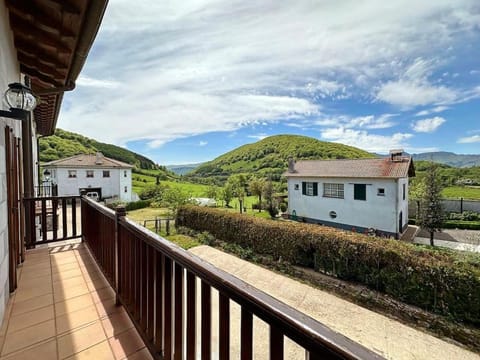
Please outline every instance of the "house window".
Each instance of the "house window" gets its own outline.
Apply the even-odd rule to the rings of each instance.
[[[127,177],[127,171],[125,169],[124,173],[124,177]]]
[[[383,188],[378,188],[377,191],[377,196],[385,196],[385,189]]]
[[[339,198],[343,199],[344,197],[344,184],[330,183],[324,183],[323,186],[323,197],[335,198]]]
[[[103,173],[103,178],[109,178],[110,176],[110,171],[106,170],[104,170]]]
[[[402,195],[404,201],[405,199],[406,201],[406,184],[403,184],[403,197]]]
[[[294,184],[294,190],[299,190],[299,184]]]
[[[366,184],[354,184],[354,200],[366,200]]]
[[[68,178],[76,178],[76,170],[68,170]]]
[[[302,182],[302,194],[308,196],[317,196],[318,194],[318,183],[314,182]]]
[[[124,192],[127,193],[128,192],[128,188],[126,185],[124,188]]]
[[[86,173],[86,177],[89,178],[93,178],[94,176],[94,171],[92,170],[87,170]]]

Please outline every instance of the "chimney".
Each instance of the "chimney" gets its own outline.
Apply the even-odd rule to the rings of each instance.
[[[293,173],[297,172],[295,170],[295,161],[291,155],[288,159],[288,173]]]
[[[403,156],[404,150],[402,149],[394,149],[389,151],[390,157],[390,161],[393,162],[402,162],[403,160]]]
[[[96,155],[96,159],[95,164],[98,165],[102,165],[103,163],[103,157],[104,157],[102,153],[101,152],[97,152]]]

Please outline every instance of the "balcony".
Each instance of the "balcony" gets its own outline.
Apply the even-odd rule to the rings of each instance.
[[[21,351],[53,351],[55,343],[58,358],[65,358],[74,354],[96,358],[89,351],[104,351],[112,358],[147,358],[147,351],[153,358],[166,359],[255,358],[292,359],[289,347],[294,344],[296,359],[380,359],[380,356],[328,328],[315,320],[197,257],[127,219],[121,209],[115,212],[87,198],[71,198],[44,197],[26,200],[26,209],[40,209],[32,223],[41,229],[27,229],[27,246],[33,249],[26,252],[25,261],[20,271],[20,281],[8,322],[2,356]],[[268,328],[262,340],[266,345],[259,352],[254,352],[254,337],[259,320]],[[34,322],[38,313],[45,329],[20,328],[18,317],[29,312],[33,315],[23,317],[23,321]],[[23,304],[27,293],[32,296],[29,307]],[[43,314],[38,308],[41,301],[49,314]],[[66,240],[75,244],[56,246],[57,242]],[[27,308],[23,314],[18,312],[19,305]],[[81,236],[82,243],[71,239]],[[50,248],[37,248],[48,244]],[[52,220],[47,221],[48,212]]]

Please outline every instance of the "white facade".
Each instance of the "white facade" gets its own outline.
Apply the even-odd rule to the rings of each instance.
[[[85,189],[87,192],[98,192],[99,198],[104,199],[115,198],[126,203],[132,201],[132,173],[131,166],[126,167],[118,166],[114,167],[110,166],[95,165],[89,166],[56,166],[52,163],[44,165],[44,169],[50,171],[51,183],[58,185],[58,196],[71,196],[79,195],[81,190]]]

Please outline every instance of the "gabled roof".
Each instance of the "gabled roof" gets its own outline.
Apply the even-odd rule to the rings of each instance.
[[[75,82],[84,64],[91,46],[95,38],[104,14],[108,0],[31,0],[27,1],[13,0],[6,0],[5,4],[8,10],[10,24],[21,72],[30,77],[32,91],[40,100],[34,112],[38,134],[49,135],[53,134],[62,101],[64,91],[72,90],[75,86]]]
[[[116,168],[129,169],[134,167],[129,164],[116,160],[103,156],[102,155],[99,159],[98,155],[92,154],[82,154],[78,155],[45,163],[41,166],[47,167],[51,167],[86,168],[86,167],[91,168]]]
[[[308,160],[296,162],[294,166],[294,172],[287,172],[283,174],[287,177],[322,177],[355,178],[403,178],[411,176],[415,176],[415,172],[412,159],[409,157],[404,157],[399,160],[393,161],[389,158],[362,159],[346,160]]]

